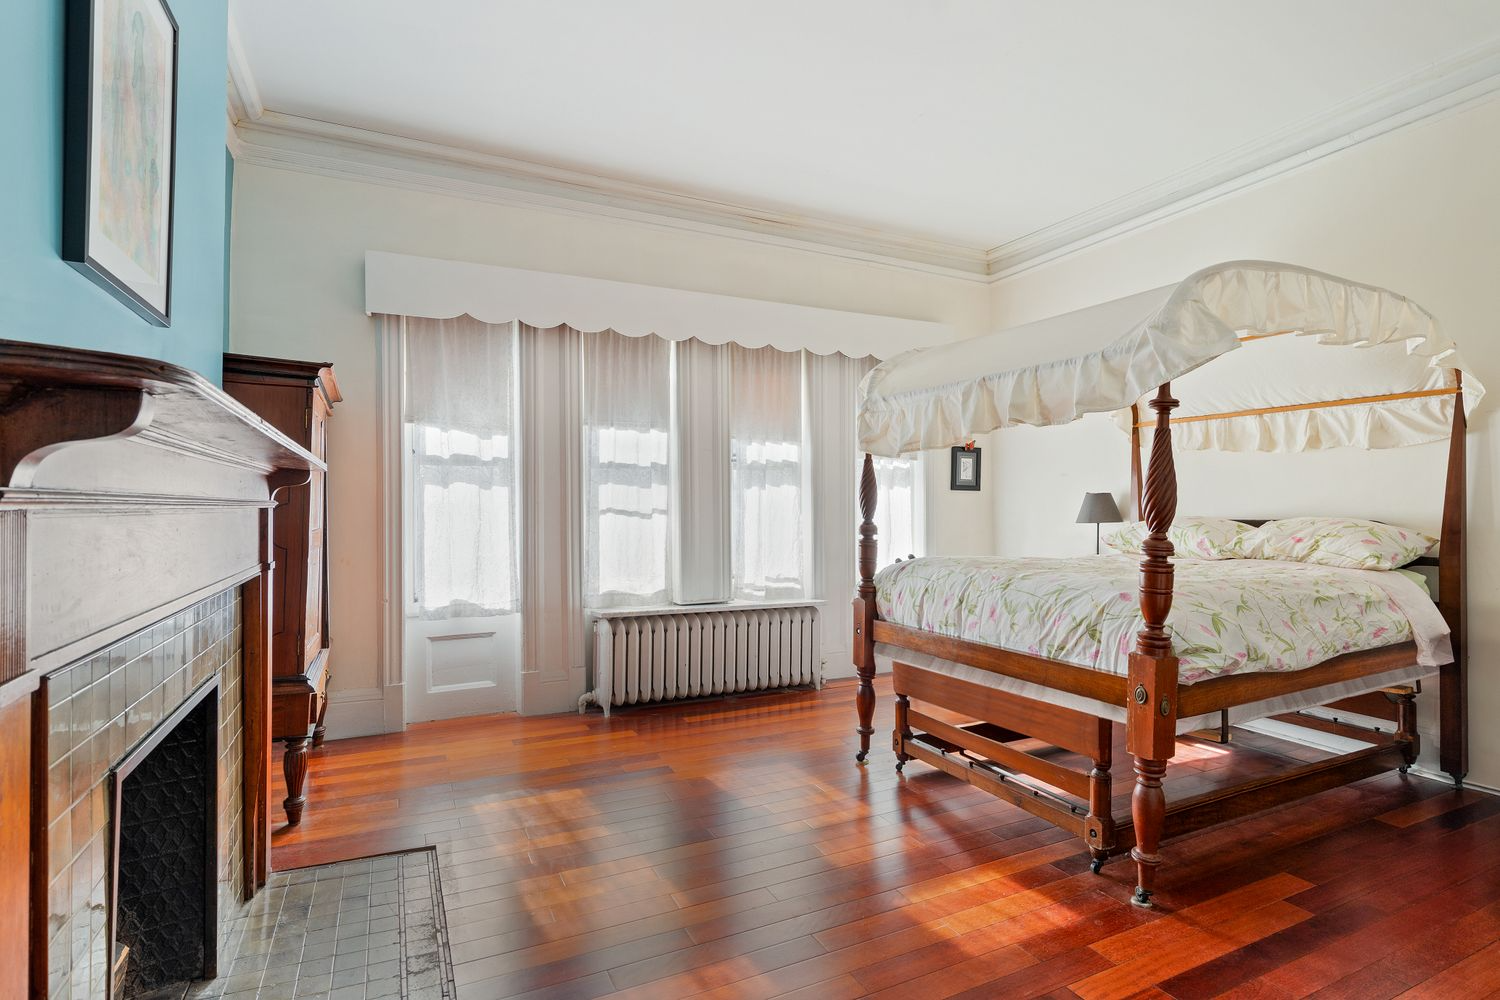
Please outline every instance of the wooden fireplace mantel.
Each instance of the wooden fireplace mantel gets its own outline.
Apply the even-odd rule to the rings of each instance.
[[[88,651],[78,643],[102,644],[214,586],[260,566],[257,511],[272,507],[272,490],[305,478],[324,463],[198,374],[163,362],[92,351],[0,341],[0,579],[20,581],[0,596],[0,701],[13,699],[18,692],[5,690],[28,673],[53,669]],[[32,605],[26,621],[20,619],[22,589]]]
[[[262,479],[275,471],[323,469],[322,461],[199,374],[168,363],[129,356],[0,340],[0,485],[7,501],[21,499],[15,492],[35,488],[43,461],[73,445],[95,454],[100,444],[121,443],[152,447],[162,453],[255,473]],[[208,499],[201,487],[214,479],[192,476],[166,480],[141,477],[157,470],[164,463],[147,461],[148,468],[115,467],[61,485],[76,492],[130,496],[135,482],[148,487],[158,500],[173,496]],[[146,454],[133,448],[129,453],[138,457]]]
[[[245,815],[246,896],[263,884],[269,867],[270,617],[273,560],[272,517],[278,490],[303,483],[324,463],[204,378],[175,364],[121,355],[0,340],[0,801],[3,805],[0,868],[0,996],[25,995],[36,990],[36,957],[25,954],[46,914],[45,880],[41,892],[14,835],[22,829],[34,838],[35,764],[31,757],[34,694],[41,676],[229,588],[241,587],[244,633]]]

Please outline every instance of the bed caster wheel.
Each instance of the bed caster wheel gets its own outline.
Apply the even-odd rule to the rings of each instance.
[[[1398,772],[1403,776],[1409,773],[1410,765],[1402,765],[1398,767]]]
[[[1131,897],[1131,903],[1136,906],[1145,909],[1153,909],[1154,905],[1151,899],[1153,893],[1137,885]]]
[[[1090,863],[1090,869],[1092,873],[1096,875],[1100,874],[1104,862],[1104,858],[1094,857]]]
[[[867,751],[862,750],[857,752],[855,756],[856,763],[861,764],[866,763]]]
[[[898,760],[895,766],[895,770],[899,773],[904,772],[905,760]]]

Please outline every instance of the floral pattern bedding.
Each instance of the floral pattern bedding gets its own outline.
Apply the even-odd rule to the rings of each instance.
[[[1414,638],[1411,620],[1396,598],[1398,584],[1430,604],[1413,582],[1396,574],[1275,561],[1178,559],[1175,563],[1174,603],[1168,619],[1183,684],[1242,671],[1297,671],[1341,654],[1400,643]],[[895,564],[876,575],[878,611],[885,620],[931,632],[1006,648],[1123,675],[1141,623],[1138,599],[1138,557],[1113,555],[1072,558],[923,558]]]
[[[1301,517],[1271,521],[1240,536],[1232,547],[1232,554],[1241,557],[1306,562],[1339,567],[1379,570],[1388,570],[1408,564],[1431,549],[1437,539],[1416,530],[1354,518]]]

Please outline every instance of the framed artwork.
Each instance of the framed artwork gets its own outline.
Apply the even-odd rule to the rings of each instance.
[[[954,446],[951,450],[951,463],[950,490],[979,491],[981,469],[980,462],[981,450],[971,444],[966,446]]]
[[[66,55],[67,88],[65,105],[62,252],[64,259],[154,325],[169,326],[170,312],[178,59],[178,25],[165,0],[68,0]]]

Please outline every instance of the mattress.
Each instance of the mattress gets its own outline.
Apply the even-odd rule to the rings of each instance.
[[[1423,589],[1406,574],[1327,567],[1308,563],[1245,559],[1223,560],[1178,559],[1175,563],[1174,601],[1166,624],[1172,635],[1181,684],[1245,672],[1299,671],[1343,654],[1414,641],[1418,648],[1417,665],[1431,668],[1451,660],[1446,624]],[[1108,555],[1073,558],[922,558],[895,564],[878,573],[875,581],[879,616],[892,623],[1121,675],[1128,673],[1128,657],[1142,624],[1138,600],[1139,556]]]

